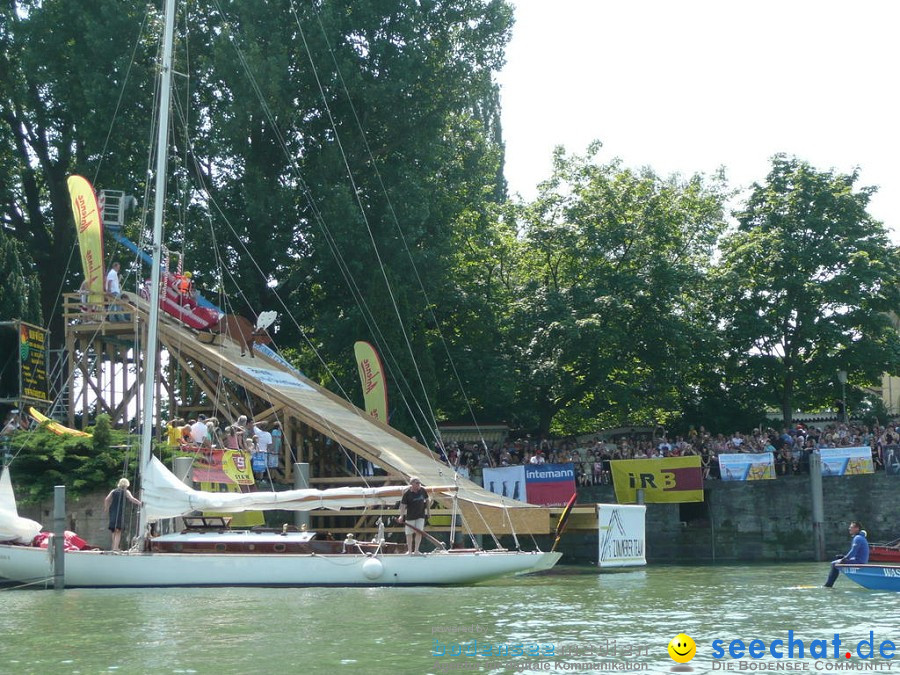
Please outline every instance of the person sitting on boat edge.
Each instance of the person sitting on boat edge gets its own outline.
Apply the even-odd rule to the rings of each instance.
[[[400,511],[398,522],[405,525],[405,531],[407,543],[407,554],[418,554],[421,542],[426,520],[430,515],[428,494],[417,477],[410,477],[410,486],[404,493],[400,502]]]
[[[140,507],[142,502],[133,496],[129,489],[130,483],[127,478],[122,478],[117,482],[117,487],[108,494],[104,501],[104,510],[109,512],[109,529],[112,534],[112,543],[111,550],[118,550],[125,519],[125,499]]]
[[[849,563],[864,564],[868,563],[869,557],[869,545],[867,539],[867,533],[863,530],[860,521],[851,521],[849,528],[849,533],[852,538],[852,543],[851,548],[845,556],[832,562],[829,576],[824,586],[828,588],[831,588],[839,576],[839,570],[834,566],[839,563]]]

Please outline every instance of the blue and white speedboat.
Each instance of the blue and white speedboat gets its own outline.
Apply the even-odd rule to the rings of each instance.
[[[866,588],[873,590],[883,590],[900,592],[900,564],[892,564],[880,563],[864,564],[840,563],[835,565],[847,578]]]

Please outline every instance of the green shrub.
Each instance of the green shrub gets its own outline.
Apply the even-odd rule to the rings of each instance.
[[[34,431],[19,431],[10,438],[9,448],[13,458],[10,468],[17,499],[22,504],[39,502],[52,498],[54,485],[66,485],[68,498],[77,498],[94,492],[112,489],[122,475],[133,479],[138,460],[140,438],[111,428],[109,416],[98,415],[96,426],[87,430],[94,435],[87,437],[54,434],[43,425]]]

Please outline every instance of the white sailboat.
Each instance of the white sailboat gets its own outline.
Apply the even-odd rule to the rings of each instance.
[[[143,425],[140,458],[141,489],[140,540],[130,551],[66,551],[64,557],[66,587],[283,586],[336,585],[342,586],[467,584],[506,575],[534,572],[553,568],[562,554],[554,552],[439,548],[423,555],[408,555],[380,538],[373,542],[333,542],[318,540],[314,532],[232,532],[218,527],[147,538],[149,523],[160,519],[185,516],[204,509],[227,513],[249,510],[308,510],[323,508],[389,506],[397,502],[405,487],[351,488],[234,494],[196,491],[183,484],[151,454],[154,387],[148,381],[144,388],[143,409],[148,418]],[[156,175],[148,333],[148,345],[156,345],[158,337],[160,278],[174,27],[175,0],[166,0]],[[21,543],[36,525],[18,517],[14,506],[0,509],[0,577],[24,584],[48,584],[54,575],[50,551]],[[451,506],[457,497],[455,486],[427,486],[431,497]],[[156,373],[156,350],[151,347],[145,357],[145,373]],[[4,528],[3,514],[8,514],[12,528]],[[7,529],[15,533],[15,538],[2,535]]]

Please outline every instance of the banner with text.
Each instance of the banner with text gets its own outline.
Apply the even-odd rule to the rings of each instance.
[[[821,460],[823,476],[837,476],[867,474],[874,473],[874,465],[870,447],[852,447],[850,448],[824,448],[819,450]]]
[[[722,481],[740,481],[770,479],[775,479],[774,453],[770,452],[765,453],[745,454],[722,454],[718,456]]]
[[[49,400],[47,378],[47,330],[22,322],[19,327],[20,337],[20,350],[21,396],[28,399],[45,402]]]
[[[389,422],[388,409],[387,385],[385,380],[383,364],[376,350],[370,343],[363,341],[358,341],[353,345],[363,392],[365,407],[367,414],[385,423]]]
[[[702,502],[704,498],[700,456],[691,456],[629,460],[611,460],[611,468],[616,496],[619,503],[632,504],[637,502],[637,489],[643,489],[645,503],[669,503]]]
[[[598,563],[601,568],[629,567],[646,565],[646,552],[645,523],[646,505],[598,504],[599,550]]]
[[[564,506],[575,491],[575,477],[574,466],[571,462],[562,464],[529,464],[504,467],[482,469],[483,487],[496,494],[532,504],[546,506]]]
[[[251,467],[250,453],[236,450],[215,450],[197,455],[193,466],[192,479],[196,482],[241,485],[253,485],[255,482]]]
[[[100,212],[92,186],[85,178],[72,174],[67,181],[82,261],[84,277],[90,294],[90,302],[99,302],[105,289],[103,233],[103,229]]]
[[[574,463],[560,463],[558,464],[530,464],[524,465],[528,499],[528,503],[545,506],[565,506],[574,492],[576,493]]]

